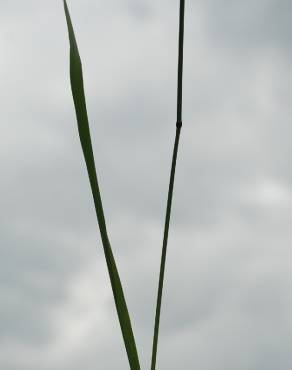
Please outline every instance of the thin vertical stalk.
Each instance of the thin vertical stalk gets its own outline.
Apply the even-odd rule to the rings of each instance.
[[[185,0],[180,0],[179,30],[178,64],[177,102],[177,112],[176,133],[174,146],[172,160],[167,202],[166,214],[165,221],[163,242],[161,260],[156,308],[155,321],[152,352],[151,370],[155,370],[156,364],[158,341],[160,318],[162,298],[163,287],[165,268],[167,249],[167,245],[171,212],[175,175],[176,163],[181,129],[182,125],[182,91],[183,69],[183,57],[184,35]]]

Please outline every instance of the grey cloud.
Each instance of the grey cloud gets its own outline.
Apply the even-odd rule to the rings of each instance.
[[[191,3],[187,5],[184,120],[175,191],[159,349],[159,366],[172,370],[180,368],[221,369],[289,369],[291,365],[289,344],[291,330],[289,316],[292,302],[289,298],[291,233],[289,228],[291,209],[290,82],[291,68],[288,38],[290,26],[287,22],[289,2],[207,2]],[[5,88],[0,91],[3,104],[1,111],[1,219],[0,250],[1,256],[0,367],[9,370],[60,369],[127,368],[127,361],[113,303],[76,127],[68,74],[68,44],[61,2],[28,2],[25,7],[1,1],[1,37],[5,49],[1,79]],[[150,2],[79,2],[71,0],[70,5],[82,56],[96,162],[113,249],[120,269],[144,366],[149,364],[155,300],[171,151],[174,137],[177,36],[177,2],[163,2],[155,5]]]
[[[225,1],[218,2],[214,1],[208,1],[201,4],[205,8],[207,32],[211,34],[218,46],[224,46],[227,42],[233,49],[243,48],[247,51],[255,52],[264,48],[274,48],[286,52],[290,52],[290,36],[292,31],[289,14],[291,13],[291,2],[285,0],[281,2],[266,0],[254,2],[252,1],[239,2]]]

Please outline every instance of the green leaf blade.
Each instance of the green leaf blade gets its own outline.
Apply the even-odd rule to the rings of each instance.
[[[125,299],[122,286],[112,251],[107,232],[101,197],[96,172],[91,140],[83,81],[82,65],[72,23],[69,12],[66,0],[64,0],[64,6],[69,35],[70,49],[70,74],[71,86],[74,103],[78,126],[79,136],[85,160],[94,201],[96,213],[100,231],[104,252],[109,274],[113,293],[117,312],[131,370],[140,370],[139,360],[130,318]]]

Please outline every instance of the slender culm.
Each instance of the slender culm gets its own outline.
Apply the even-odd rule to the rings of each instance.
[[[184,34],[184,24],[185,4],[185,0],[180,0],[179,30],[178,65],[178,73],[177,96],[177,110],[176,133],[174,146],[172,160],[170,179],[168,193],[166,213],[164,231],[161,261],[159,279],[157,299],[154,331],[152,353],[151,370],[155,370],[156,364],[158,341],[161,308],[163,287],[164,278],[168,236],[171,212],[176,165],[179,142],[180,135],[182,124],[182,91],[183,69],[183,56]]]

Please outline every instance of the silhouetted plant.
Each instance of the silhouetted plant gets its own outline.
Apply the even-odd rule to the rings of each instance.
[[[134,336],[123,290],[108,236],[101,197],[97,178],[94,158],[92,146],[86,104],[83,81],[82,65],[74,32],[66,0],[64,0],[64,6],[69,35],[70,49],[70,74],[71,86],[77,120],[80,140],[84,156],[93,198],[106,261],[111,283],[115,304],[131,370],[140,370],[139,360]],[[174,184],[177,155],[180,135],[182,124],[182,90],[183,56],[184,22],[185,0],[180,0],[179,52],[178,63],[177,115],[176,132],[172,161],[166,213],[159,280],[155,318],[151,366],[151,370],[155,370],[156,362],[162,297],[167,246]]]

